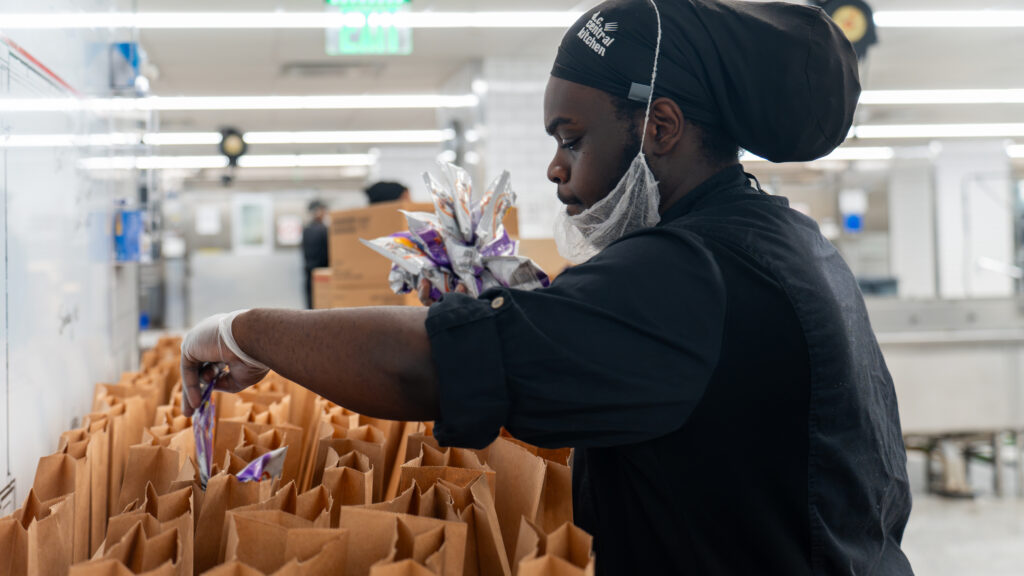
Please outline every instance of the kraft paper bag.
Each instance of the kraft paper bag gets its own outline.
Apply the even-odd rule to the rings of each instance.
[[[12,516],[0,519],[0,576],[19,576],[27,574],[28,565],[27,554],[27,530]]]
[[[374,471],[384,469],[385,465],[384,440],[383,433],[371,426],[361,426],[354,429],[337,428],[320,438],[315,467],[311,486],[322,484],[328,450],[332,449],[339,454],[344,454],[355,451],[367,456]],[[383,498],[383,476],[375,473],[373,477],[373,502],[380,502]]]
[[[572,521],[571,472],[568,466],[549,461],[534,454],[521,445],[504,438],[498,438],[487,450],[487,465],[494,469],[500,481],[496,488],[495,504],[507,553],[510,558],[514,555],[516,541],[520,528],[520,518],[525,517],[532,522],[536,522],[544,531],[552,531],[566,523]]]
[[[70,576],[136,576],[136,573],[117,560],[113,559],[106,559],[104,560],[97,560],[72,566],[70,570]],[[172,576],[175,568],[166,562],[163,566],[147,572],[139,573],[139,576]]]
[[[359,428],[359,415],[345,409],[317,396],[314,402],[313,414],[310,420],[304,422],[308,436],[305,441],[303,472],[301,487],[308,488],[320,483],[313,477],[322,471],[322,461],[323,453],[319,450],[320,443],[323,438],[342,438],[347,437],[347,430]]]
[[[384,445],[385,467],[378,473],[383,474],[383,484],[385,488],[389,486],[393,475],[398,473],[398,468],[403,462],[398,462],[398,451],[403,439],[406,426],[405,422],[373,418],[361,414],[359,421],[361,426],[371,426],[381,431],[384,436]]]
[[[288,424],[278,425],[261,424],[221,418],[215,427],[213,461],[222,462],[229,451],[248,445],[254,445],[267,448],[267,452],[282,446],[288,446],[282,476],[283,483],[294,480],[298,481],[299,471],[301,466],[302,428]]]
[[[181,460],[179,465],[184,465],[184,460],[195,453],[195,437],[192,427],[191,419],[180,415],[173,417],[167,417],[164,423],[146,428],[143,433],[142,444],[160,446],[178,451]]]
[[[414,481],[423,489],[432,485],[442,479],[460,486],[467,486],[478,477],[485,477],[492,492],[492,501],[495,497],[496,472],[488,466],[481,463],[474,452],[465,449],[451,448],[441,452],[424,443],[420,456],[402,465],[399,488],[402,492],[410,487]]]
[[[146,542],[153,542],[154,550],[163,549],[159,546],[170,545],[162,540],[156,540],[156,537],[168,533],[173,533],[177,536],[173,549],[167,552],[168,556],[165,560],[170,562],[174,569],[175,576],[189,576],[193,574],[192,559],[192,515],[183,515],[165,524],[147,512],[137,511],[123,514],[111,519],[106,542],[114,544],[109,546],[105,543],[98,554],[103,558],[110,558],[117,555],[117,546],[137,529],[141,529]],[[131,554],[143,554],[141,550],[135,550]],[[152,556],[156,552],[150,551],[148,555]],[[138,536],[133,545],[138,544]]]
[[[151,483],[147,488],[146,500],[140,509],[146,513],[157,519],[165,530],[171,527],[177,528],[180,537],[183,550],[178,572],[179,576],[191,576],[194,572],[195,511],[194,488],[189,486],[160,496]]]
[[[179,477],[182,461],[178,451],[158,446],[135,445],[129,449],[126,460],[124,481],[119,494],[118,509],[122,511],[142,502],[146,496],[146,486],[151,483],[155,487],[158,494],[163,494],[170,491],[172,485]]]
[[[179,573],[177,564],[182,556],[180,536],[175,528],[151,536],[146,533],[143,522],[138,522],[116,543],[105,549],[102,560],[115,560],[123,564],[134,574],[142,574],[154,571],[171,576]]]
[[[109,510],[108,497],[110,484],[109,479],[111,466],[110,461],[110,453],[111,445],[109,429],[110,424],[107,419],[91,423],[87,426],[88,438],[87,457],[90,468],[90,535],[89,558],[95,553],[104,539]]]
[[[240,562],[235,561],[220,565],[208,571],[204,572],[202,576],[266,576],[260,571],[245,565]]]
[[[336,566],[328,567],[328,573],[333,573],[343,566],[347,555],[348,534],[346,530],[314,527],[309,521],[281,511],[251,511],[247,512],[231,511],[225,556],[227,561],[239,561],[268,574],[276,572],[291,562],[309,569],[316,567],[320,572],[329,559],[340,562]]]
[[[322,486],[330,491],[334,504],[334,509],[331,516],[332,525],[336,527],[341,506],[354,506],[372,504],[374,480],[374,471],[367,456],[358,452],[349,452],[340,457],[333,449],[329,448],[323,476]]]
[[[52,500],[66,495],[74,495],[74,505],[72,509],[73,535],[72,562],[86,561],[90,556],[89,543],[91,528],[90,510],[91,500],[91,474],[90,465],[87,458],[77,459],[65,452],[43,457],[39,459],[33,484],[33,489],[39,498],[44,501]],[[82,451],[82,444],[65,445],[65,449],[72,448]]]
[[[592,565],[587,568],[581,568],[561,558],[553,556],[543,556],[543,557],[531,560],[525,561],[520,565],[517,576],[594,576],[594,571]]]
[[[345,576],[345,568],[349,544],[347,530],[298,529],[289,531],[285,555],[289,561],[273,574],[275,576]]]
[[[108,505],[108,517],[115,515],[121,511],[118,507],[120,500],[120,489],[124,478],[125,462],[129,447],[138,444],[142,439],[142,433],[146,423],[145,400],[139,397],[120,398],[107,396],[99,402],[101,410],[95,411],[86,418],[90,424],[106,418],[108,422],[108,428],[110,440],[110,464],[107,495]]]
[[[339,527],[349,530],[349,540],[360,545],[350,548],[346,572],[347,576],[367,576],[372,566],[379,563],[385,564],[407,558],[399,558],[400,554],[416,554],[432,556],[431,552],[442,551],[443,560],[434,559],[435,564],[444,566],[444,576],[457,576],[462,574],[466,555],[465,549],[467,526],[461,522],[451,522],[363,508],[347,507],[342,510]]]
[[[544,459],[558,464],[569,465],[572,452],[572,448],[563,448],[553,449],[541,448],[522,441],[514,437],[503,428],[501,430],[500,437],[522,447],[531,453]]]
[[[364,506],[365,508],[412,515],[449,521],[462,521],[455,507],[455,503],[451,491],[441,483],[436,484],[421,492],[417,484],[413,483],[409,488],[397,497],[388,501]]]
[[[294,515],[311,522],[314,528],[331,528],[331,513],[333,505],[333,499],[329,491],[321,485],[303,494],[298,494],[294,482],[290,482],[268,499],[262,502],[236,508],[227,514],[255,511],[279,511]]]
[[[258,482],[241,482],[235,477],[223,472],[210,478],[200,509],[195,538],[195,555],[196,573],[201,574],[221,562],[222,536],[225,525],[227,511],[244,506],[261,502],[270,498],[273,492],[274,480]]]
[[[92,412],[98,412],[103,411],[105,406],[112,406],[124,402],[131,398],[138,398],[142,400],[142,425],[144,426],[154,421],[156,407],[164,402],[160,395],[160,391],[154,387],[147,387],[141,386],[104,384],[96,384]]]
[[[378,565],[371,567],[370,576],[432,576],[438,573],[417,562],[408,559],[388,564]]]
[[[405,422],[387,487],[385,489],[384,500],[390,500],[398,496],[402,464],[403,464],[419,455],[421,450],[420,446],[423,442],[425,437],[421,430],[423,423],[415,422]],[[439,450],[438,445],[433,446]]]
[[[47,501],[41,501],[31,489],[23,507],[16,511],[13,516],[19,528],[24,532],[26,573],[32,576],[64,576],[72,563],[74,540],[74,495],[71,494]]]
[[[530,573],[543,574],[594,574],[594,561],[592,553],[592,537],[569,521],[550,533],[545,532],[540,526],[523,517],[521,523],[516,548],[514,566],[517,574],[523,574],[524,567],[533,566],[525,569]],[[539,563],[534,561],[545,557],[553,557],[563,561],[566,565],[556,562]],[[552,569],[560,570],[556,572],[544,571]]]

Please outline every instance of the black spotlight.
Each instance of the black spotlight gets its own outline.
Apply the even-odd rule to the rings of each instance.
[[[233,168],[237,166],[237,160],[247,152],[247,145],[241,132],[233,128],[226,128],[221,130],[222,139],[219,146],[219,151],[229,159],[229,167]]]

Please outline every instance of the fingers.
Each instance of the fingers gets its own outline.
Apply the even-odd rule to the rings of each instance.
[[[201,394],[198,371],[199,365],[196,363],[188,360],[183,356],[181,361],[182,389],[182,414],[190,418],[201,402]]]
[[[418,290],[418,298],[424,306],[430,306],[435,303],[435,302],[431,296],[432,286],[428,280],[424,279],[419,283]]]

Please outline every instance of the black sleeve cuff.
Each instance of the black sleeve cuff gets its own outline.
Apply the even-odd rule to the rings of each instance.
[[[502,344],[495,318],[507,305],[508,296],[499,291],[490,291],[479,300],[460,294],[446,294],[443,300],[430,308],[426,326],[431,343],[433,360],[437,371],[440,402],[440,416],[435,423],[434,434],[441,445],[482,449],[494,440],[507,419],[509,407],[509,398],[502,355]]]

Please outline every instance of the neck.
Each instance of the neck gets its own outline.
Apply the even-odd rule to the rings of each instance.
[[[731,165],[712,165],[704,163],[688,166],[672,174],[668,174],[658,182],[661,195],[661,200],[658,213],[663,214],[684,197],[706,181]]]

